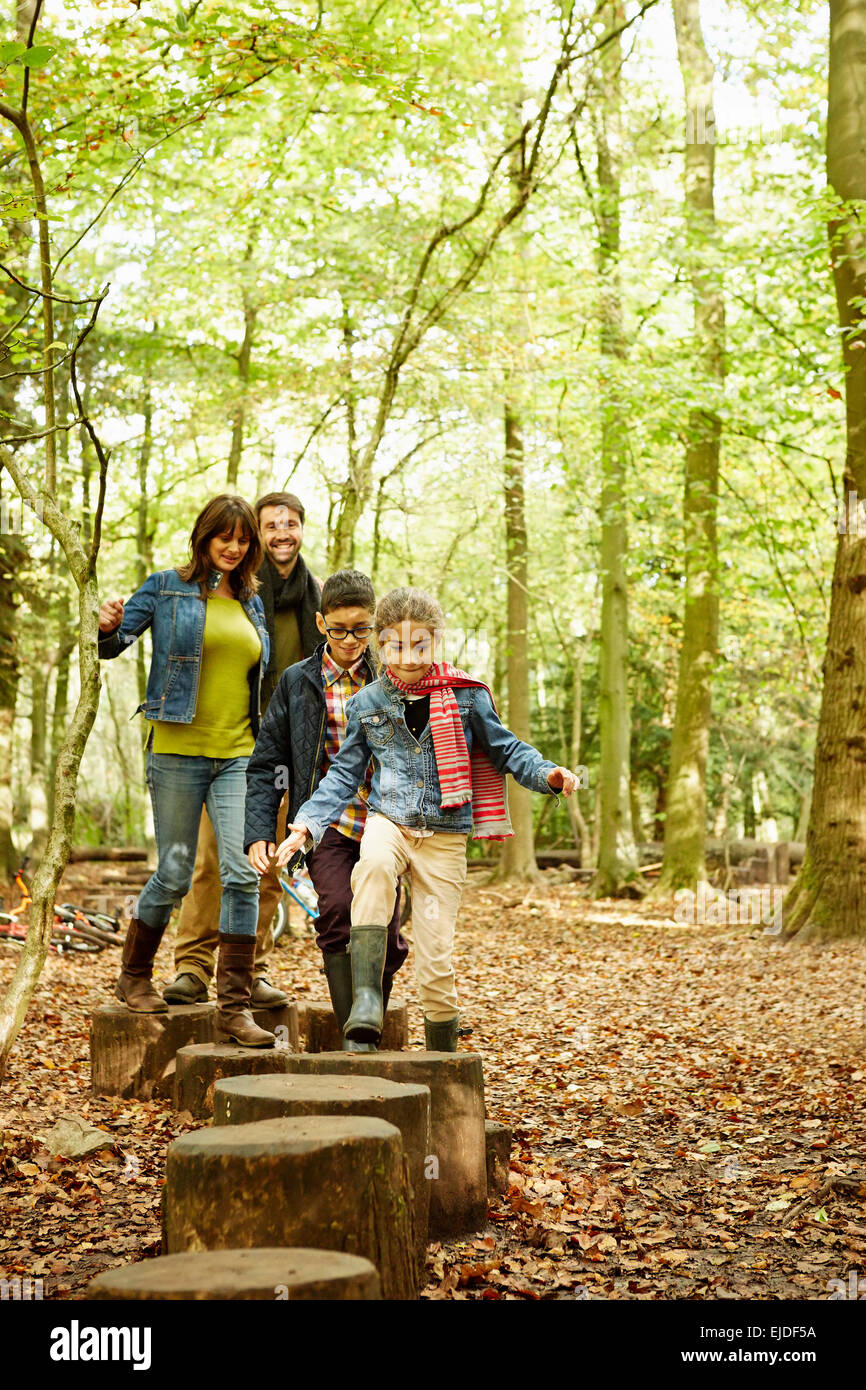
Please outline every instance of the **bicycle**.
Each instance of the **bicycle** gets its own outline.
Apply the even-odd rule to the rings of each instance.
[[[301,907],[310,920],[307,924],[308,928],[313,930],[312,923],[319,915],[314,906],[317,901],[315,891],[306,870],[289,872],[288,868],[279,874],[279,880],[285,894]],[[289,919],[289,905],[284,895],[277,908],[273,921],[273,932],[275,945],[284,934],[292,935]],[[401,889],[401,919],[403,926],[411,919],[412,899],[409,878],[405,876],[400,879]]]
[[[309,919],[307,925],[309,929],[318,916],[317,898],[307,871],[291,871],[288,867],[279,873],[279,879],[283,892],[273,920],[273,933],[275,945],[285,934],[292,935],[289,917],[289,898],[300,906]]]
[[[90,954],[102,951],[107,945],[120,946],[122,941],[119,918],[104,913],[90,912],[71,903],[65,903],[55,907],[49,950],[59,955],[71,951]],[[29,910],[32,900],[25,874],[26,862],[15,874],[15,883],[21,895],[19,902],[13,909],[0,911],[0,940],[13,945],[22,945],[27,935]]]

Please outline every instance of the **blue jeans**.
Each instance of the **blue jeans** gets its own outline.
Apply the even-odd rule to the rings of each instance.
[[[255,937],[258,914],[259,878],[243,851],[247,756],[228,759],[154,753],[147,751],[146,776],[152,802],[159,865],[140,893],[135,915],[146,927],[165,928],[175,905],[186,895],[191,885],[196,856],[202,805],[206,807],[217,841],[222,892],[219,932]]]

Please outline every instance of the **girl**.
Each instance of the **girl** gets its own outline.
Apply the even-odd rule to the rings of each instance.
[[[174,906],[190,890],[203,803],[206,807],[218,842],[222,894],[217,989],[220,1036],[254,1048],[274,1045],[274,1035],[257,1027],[249,1010],[258,910],[258,876],[243,853],[246,769],[258,729],[261,680],[270,653],[263,604],[256,594],[261,548],[255,514],[243,498],[221,494],[206,505],[192,527],[189,564],[150,575],[125,606],[121,599],[106,601],[99,610],[99,657],[113,659],[148,628],[152,629],[153,651],[143,712],[152,725],[147,744],[146,772],[153,808],[159,864],[139,896],[125,941],[116,994],[134,1012],[164,1012],[167,1006],[152,985],[152,962]]]
[[[512,834],[505,796],[505,772],[533,791],[571,793],[579,782],[572,772],[549,761],[501,725],[487,686],[437,659],[445,620],[438,601],[416,589],[401,587],[379,602],[374,620],[384,672],[349,701],[347,731],[342,748],[313,796],[298,809],[290,834],[275,854],[279,867],[310,840],[314,846],[356,793],[372,757],[374,769],[359,860],[353,872],[350,944],[354,1005],[343,1030],[347,1039],[378,1044],[383,1020],[381,987],[389,919],[399,874],[411,874],[416,978],[424,1016],[427,1049],[456,1052],[459,1016],[452,957],[455,922],[466,874],[466,844],[470,830],[476,838],[502,839]]]

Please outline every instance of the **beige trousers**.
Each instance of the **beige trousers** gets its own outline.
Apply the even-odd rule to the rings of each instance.
[[[207,813],[203,808],[200,825],[196,860],[191,888],[183,900],[177,927],[175,946],[175,966],[177,973],[190,973],[207,985],[213,978],[218,941],[221,889],[216,837]],[[254,980],[266,975],[268,959],[274,948],[272,920],[283,891],[275,870],[272,865],[260,881],[256,955],[254,967]],[[277,844],[285,837],[287,798],[283,798],[278,817]]]
[[[423,1012],[432,1022],[447,1021],[459,1012],[452,958],[456,920],[467,873],[466,852],[467,835],[439,831],[420,839],[380,814],[370,813],[367,818],[361,844],[360,857],[352,873],[352,926],[385,924],[390,920],[399,875],[409,873],[412,893],[412,932],[415,976]]]

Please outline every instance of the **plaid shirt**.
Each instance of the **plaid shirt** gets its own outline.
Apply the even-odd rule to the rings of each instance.
[[[367,681],[367,671],[363,656],[347,671],[335,663],[326,646],[322,659],[322,678],[327,710],[327,724],[323,759],[321,771],[323,777],[339,751],[345,736],[347,721],[346,705],[349,698],[363,688]],[[366,806],[372,767],[367,770],[365,785],[359,789],[359,794],[349,804],[333,827],[352,840],[361,841],[367,810]]]

